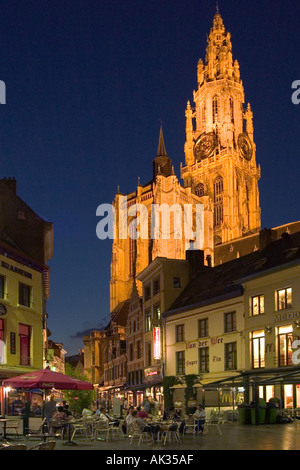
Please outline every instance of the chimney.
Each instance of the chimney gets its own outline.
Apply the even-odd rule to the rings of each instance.
[[[17,192],[17,182],[15,177],[8,177],[10,178],[5,177],[4,178],[0,180],[0,184],[3,186],[5,185],[6,187],[11,189],[14,193],[15,195]]]
[[[261,250],[263,249],[272,242],[276,239],[276,233],[274,233],[272,229],[265,228],[259,232],[259,249]]]
[[[204,251],[202,250],[197,250],[189,249],[187,250],[186,251],[186,260],[191,264],[192,270],[192,277],[195,277],[204,267]]]

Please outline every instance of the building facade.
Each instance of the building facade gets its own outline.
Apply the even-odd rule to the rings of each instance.
[[[165,358],[167,383],[173,392],[173,403],[180,401],[185,409],[189,407],[188,399],[204,403],[209,407],[235,407],[241,402],[250,402],[262,397],[266,402],[271,398],[277,398],[283,408],[298,408],[300,403],[299,374],[300,351],[299,330],[300,326],[298,293],[300,284],[300,231],[292,235],[286,233],[279,239],[269,244],[263,249],[238,259],[210,268],[203,267],[203,271],[192,281],[165,314],[165,322],[166,354]]]
[[[50,295],[50,270],[46,263],[53,255],[53,225],[40,218],[17,194],[17,184],[14,178],[0,179],[0,322],[0,381],[26,372],[43,368],[46,364],[47,346],[47,300]],[[4,389],[0,385],[0,398],[3,412],[7,411],[5,401],[9,399]]]
[[[125,333],[126,349],[118,357],[119,362],[126,362],[126,382],[122,389],[133,404],[139,404],[145,395],[156,398],[162,394],[162,385],[168,389],[167,395],[182,403],[185,408],[201,399],[214,406],[236,403],[254,396],[256,392],[250,385],[252,368],[250,358],[257,355],[264,342],[260,320],[267,317],[247,318],[245,302],[249,302],[250,279],[245,285],[241,281],[242,276],[257,273],[256,263],[262,263],[261,257],[266,247],[300,232],[300,222],[295,222],[271,229],[261,230],[261,214],[258,183],[262,172],[256,158],[252,110],[250,104],[245,105],[245,94],[238,61],[233,58],[231,36],[226,30],[221,15],[217,10],[208,38],[205,61],[199,60],[197,68],[197,90],[193,92],[193,105],[188,101],[186,109],[186,141],[184,145],[185,160],[181,167],[182,185],[174,172],[172,162],[166,151],[162,129],[160,131],[157,154],[153,161],[152,179],[144,185],[139,182],[135,191],[123,194],[118,190],[114,202],[116,216],[115,235],[112,246],[110,293],[111,320],[119,325],[116,313],[128,306]],[[114,343],[109,327],[101,332],[93,332],[86,341],[85,368],[94,362],[92,369],[102,371],[93,375],[93,379],[112,389],[115,381],[104,379],[104,369],[110,378],[113,362],[104,353],[112,348]],[[192,210],[192,232],[186,233],[172,208],[177,205],[183,211],[185,206],[202,207],[201,237],[195,237],[195,210]],[[154,220],[154,231],[157,236],[153,236],[152,205],[168,206],[170,210],[169,237],[164,237],[162,213]],[[282,324],[272,330],[282,341],[291,339],[291,332],[284,329],[291,326]],[[270,362],[269,351],[284,347],[277,338],[273,346],[269,345],[264,360]],[[264,388],[260,388],[259,394],[270,394]],[[155,232],[156,222],[160,230]],[[125,319],[119,326],[125,327]],[[178,230],[184,236],[178,237]],[[293,397],[299,392],[293,390]]]

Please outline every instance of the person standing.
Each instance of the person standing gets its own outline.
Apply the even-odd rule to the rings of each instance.
[[[46,421],[48,424],[50,420],[56,411],[56,403],[53,395],[51,395],[50,400],[46,400],[45,402],[44,409],[44,415],[46,419]]]

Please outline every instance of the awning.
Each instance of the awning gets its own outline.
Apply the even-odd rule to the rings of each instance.
[[[300,367],[293,367],[291,368],[286,368],[285,370],[279,369],[268,369],[257,371],[253,370],[240,373],[239,375],[233,376],[223,379],[205,384],[202,385],[203,389],[210,390],[221,388],[229,388],[251,386],[267,385],[286,384],[291,384],[293,383],[300,384]]]
[[[157,382],[153,382],[145,383],[137,385],[127,385],[125,388],[126,391],[134,391],[145,390],[145,389],[163,385],[161,380]]]

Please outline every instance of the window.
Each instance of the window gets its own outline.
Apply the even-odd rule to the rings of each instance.
[[[231,118],[231,122],[234,123],[234,102],[232,98],[232,97],[229,98],[230,112]]]
[[[145,344],[146,354],[145,358],[146,360],[146,366],[150,366],[152,362],[151,349],[151,343],[147,343]]]
[[[20,283],[19,284],[19,304],[24,306],[29,307],[31,306],[31,287],[27,285]]]
[[[223,221],[223,178],[219,175],[214,182],[214,226],[220,226]]]
[[[204,372],[209,372],[209,348],[207,347],[202,347],[204,348],[199,348],[199,373]]]
[[[198,321],[198,337],[200,338],[209,336],[208,335],[208,318],[206,318]]]
[[[161,313],[160,306],[161,305],[157,304],[153,306],[153,319],[158,320],[162,319],[161,318]]]
[[[136,226],[136,222],[130,224],[129,229],[129,272],[130,276],[134,276],[135,275],[136,261],[136,242],[135,238]]]
[[[195,190],[195,194],[199,197],[200,197],[204,196],[205,192],[204,188],[204,184],[202,183],[200,183],[196,186]]]
[[[292,348],[292,344],[294,340],[293,329],[292,325],[285,326],[279,327],[278,332],[278,340],[279,366],[284,366],[293,365],[292,360],[292,356],[293,352]]]
[[[0,276],[0,298],[3,299],[4,299],[5,295],[5,277],[1,275]]]
[[[140,359],[142,357],[141,342],[139,339],[137,342],[137,359]]]
[[[181,283],[180,278],[176,277],[173,277],[173,287],[175,288],[179,288],[181,287]]]
[[[225,370],[236,370],[237,368],[237,349],[236,342],[232,342],[234,343],[229,343],[225,344]]]
[[[261,368],[265,367],[265,335],[264,330],[260,330],[256,331],[251,332],[251,339],[252,359],[252,368]]]
[[[159,278],[153,281],[153,295],[157,294],[158,292],[159,294],[160,288],[160,280]]]
[[[179,375],[185,374],[185,352],[183,351],[178,351],[180,352],[176,352],[176,374]]]
[[[149,285],[147,286],[145,286],[144,294],[145,300],[149,300],[151,297],[151,286]]]
[[[226,313],[224,316],[224,333],[236,331],[236,312],[229,312],[231,313]]]
[[[20,365],[30,365],[30,335],[31,331],[30,330],[30,326],[22,324],[19,324],[19,328],[20,350]]]
[[[134,358],[133,347],[133,343],[130,343],[129,348],[129,361],[132,361]]]
[[[215,96],[212,101],[212,109],[213,119],[213,123],[215,123],[217,119],[218,115],[218,98],[219,97]]]
[[[179,342],[184,341],[184,326],[183,324],[181,325],[177,325],[176,328],[176,342]]]
[[[146,332],[151,331],[151,311],[150,309],[146,309],[145,312],[145,330]]]
[[[276,291],[276,296],[277,310],[281,310],[289,308],[293,307],[292,306],[292,288],[285,288]]]
[[[0,362],[1,364],[5,363],[5,345],[4,328],[4,320],[2,319],[0,319]]]
[[[10,332],[10,353],[12,354],[16,354],[16,333],[14,332]]]
[[[258,295],[250,298],[250,311],[252,316],[259,315],[264,313],[264,295]]]

